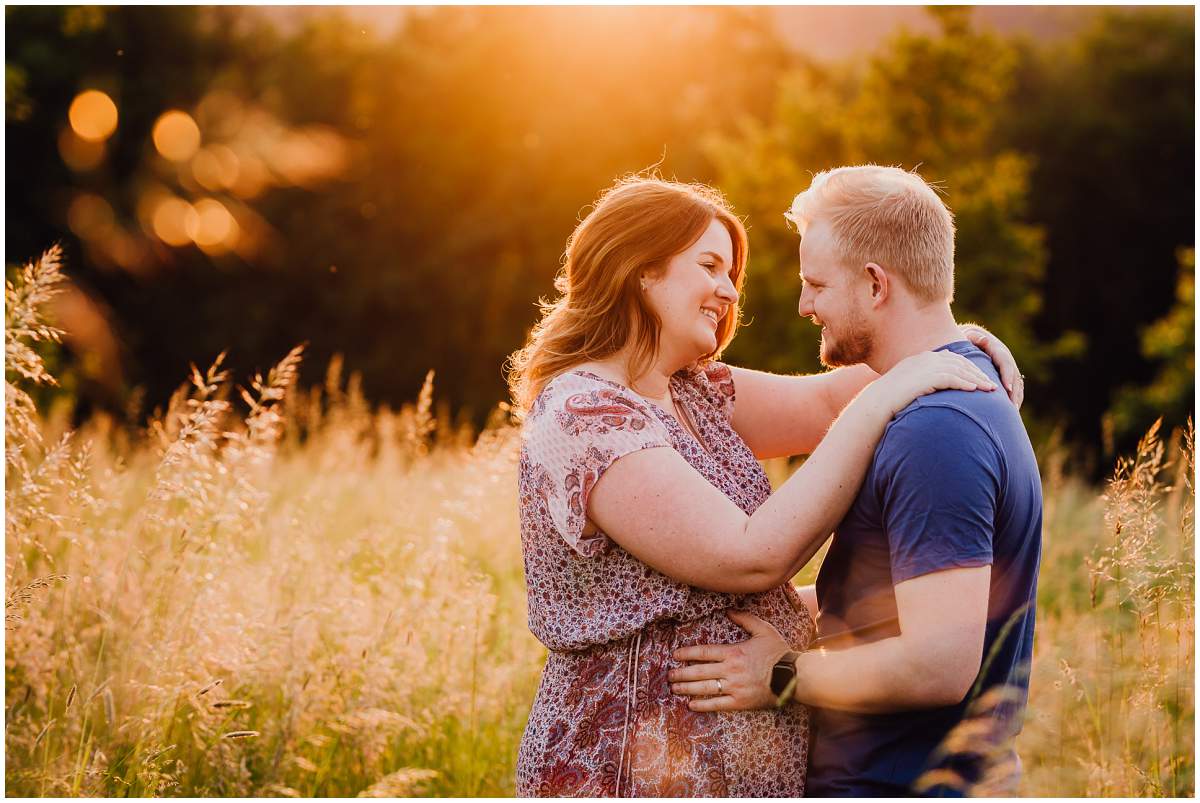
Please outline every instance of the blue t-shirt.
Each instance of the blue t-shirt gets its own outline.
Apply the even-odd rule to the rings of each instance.
[[[882,437],[857,498],[836,531],[816,581],[819,644],[834,649],[899,635],[893,585],[925,574],[960,567],[992,566],[981,676],[973,687],[983,691],[1006,683],[1018,690],[1014,701],[999,713],[1016,729],[1026,700],[1034,629],[1036,584],[1041,550],[1042,494],[1036,459],[1022,421],[1001,387],[993,392],[942,391],[919,398],[893,418]],[[810,760],[807,793],[813,796],[902,796],[912,794],[912,784],[925,770],[944,764],[936,749],[954,725],[961,721],[971,701],[971,695],[955,706],[865,716],[822,708],[815,710],[815,736]],[[998,382],[998,376],[988,356],[964,340],[940,347],[966,356]],[[969,776],[970,768],[954,767]]]

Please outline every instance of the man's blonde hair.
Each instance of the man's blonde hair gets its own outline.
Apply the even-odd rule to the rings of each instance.
[[[872,261],[899,276],[916,297],[929,302],[952,301],[954,289],[954,224],[952,214],[932,187],[919,174],[892,167],[865,165],[823,171],[815,176],[809,188],[797,195],[785,216],[803,232],[814,220],[824,220],[830,224],[838,258],[848,267],[855,268]]]

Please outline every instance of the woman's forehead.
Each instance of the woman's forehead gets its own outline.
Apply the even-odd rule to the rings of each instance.
[[[732,258],[732,239],[729,232],[720,220],[714,219],[701,236],[688,251],[693,253],[712,252],[727,261]]]

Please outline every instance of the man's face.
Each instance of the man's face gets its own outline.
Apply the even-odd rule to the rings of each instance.
[[[863,305],[866,292],[865,278],[841,265],[835,256],[834,243],[827,224],[818,220],[808,225],[802,237],[800,248],[801,276],[803,286],[798,309],[800,315],[809,318],[821,328],[820,360],[824,366],[833,367],[866,362],[874,348],[874,337]]]

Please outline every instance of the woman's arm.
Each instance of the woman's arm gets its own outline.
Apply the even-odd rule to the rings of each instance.
[[[711,590],[744,593],[766,590],[787,580],[814,555],[853,502],[883,430],[894,414],[918,396],[944,388],[993,390],[996,386],[967,359],[949,352],[927,352],[906,359],[879,381],[864,389],[840,416],[811,457],[750,517],[670,448],[644,449],[619,458],[603,473],[588,497],[587,514],[592,523],[638,559],[674,579]]]
[[[762,459],[812,453],[837,417],[851,400],[878,375],[865,364],[840,368],[821,374],[787,376],[730,366],[736,391],[732,426],[758,459]]]
[[[763,459],[812,453],[842,410],[867,385],[879,377],[866,364],[840,368],[820,374],[786,376],[731,366],[736,394],[732,425],[758,459]],[[1011,352],[1004,343],[978,324],[968,323],[960,327],[965,338],[987,353],[996,366],[1002,382],[1014,404],[1019,408],[1024,398],[1024,383]]]

